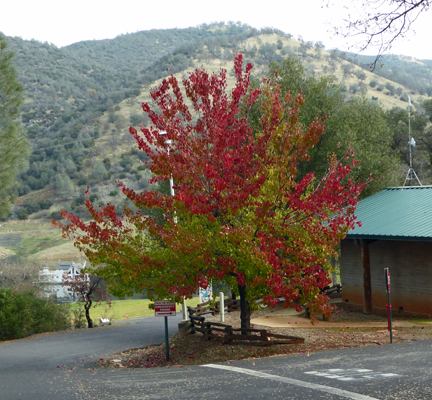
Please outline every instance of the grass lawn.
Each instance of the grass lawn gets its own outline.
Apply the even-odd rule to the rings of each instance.
[[[115,300],[111,302],[111,307],[108,306],[107,302],[93,303],[95,304],[90,311],[90,315],[94,322],[98,323],[100,318],[104,317],[109,319],[112,321],[124,320],[130,318],[137,318],[154,316],[154,310],[147,307],[151,302],[146,299],[135,299],[133,300]],[[187,305],[195,307],[199,301],[199,297],[195,297],[186,301]],[[73,311],[84,307],[83,303],[74,303],[69,305]],[[182,307],[178,303],[176,308],[178,313],[181,313]]]

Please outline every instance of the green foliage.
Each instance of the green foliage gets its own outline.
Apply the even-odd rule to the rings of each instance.
[[[91,176],[93,180],[99,181],[103,180],[106,176],[107,175],[107,171],[103,163],[99,161],[94,165],[94,166],[91,172]]]
[[[71,180],[68,175],[62,174],[57,174],[55,177],[54,186],[57,191],[58,195],[63,199],[68,199],[74,196],[74,189],[73,184]]]
[[[99,196],[97,194],[93,194],[89,196],[89,200],[92,202],[94,202],[99,199]]]
[[[38,202],[41,209],[49,209],[53,204],[50,200],[44,199],[40,200],[38,201],[40,202]]]
[[[424,101],[421,105],[423,108],[427,117],[428,117],[429,121],[432,121],[432,99],[427,99],[429,100]]]
[[[0,218],[8,215],[10,211],[10,206],[13,200],[14,195],[12,190],[18,172],[26,167],[26,162],[29,152],[29,144],[23,132],[21,124],[18,119],[20,110],[23,103],[23,88],[18,79],[17,73],[12,62],[13,54],[8,49],[5,37],[0,32],[0,150]]]
[[[75,199],[71,202],[71,208],[74,209],[75,209],[81,205],[83,205],[86,198],[83,196],[81,196]]]
[[[319,78],[306,76],[305,69],[298,60],[289,57],[280,64],[270,64],[269,78],[274,79],[274,70],[278,71],[278,80],[286,94],[289,90],[293,95],[301,92],[305,94],[306,100],[299,117],[299,121],[306,127],[310,125],[317,118],[326,117],[325,126],[325,132],[316,146],[310,150],[311,161],[300,165],[301,176],[311,172],[315,171],[318,177],[324,176],[329,155],[335,150],[338,158],[343,158],[347,148],[352,148],[359,163],[352,173],[355,178],[367,182],[371,174],[375,181],[362,192],[362,197],[371,194],[383,187],[395,184],[396,180],[395,173],[398,167],[398,157],[391,149],[392,133],[387,124],[384,111],[377,106],[370,104],[364,97],[356,97],[350,101],[345,100],[342,94],[341,87],[329,77],[323,77]]]
[[[75,328],[78,329],[86,327],[87,323],[85,312],[84,308],[80,307],[79,308],[75,308],[73,311],[74,321]]]
[[[149,118],[139,110],[140,97],[144,84],[152,85],[155,80],[216,59],[223,62],[236,52],[246,48],[243,52],[255,64],[266,66],[271,61],[282,63],[283,54],[295,54],[304,58],[305,63],[318,56],[324,48],[321,42],[313,43],[301,41],[299,48],[285,44],[292,35],[270,28],[258,30],[246,25],[218,23],[194,28],[144,31],[120,36],[111,40],[81,42],[61,48],[49,44],[7,37],[8,44],[16,56],[13,61],[17,67],[20,84],[26,90],[18,96],[26,98],[15,124],[20,129],[21,122],[25,132],[32,141],[33,151],[29,159],[30,168],[19,175],[16,189],[12,187],[4,195],[0,192],[0,215],[2,210],[1,201],[28,194],[32,191],[47,188],[51,185],[65,187],[59,194],[60,199],[70,199],[75,196],[69,182],[59,183],[56,175],[68,176],[72,183],[81,186],[95,182],[101,174],[96,171],[92,177],[94,163],[107,155],[100,156],[97,138],[114,130],[116,140],[107,143],[116,153],[109,162],[102,161],[107,172],[118,160],[118,146],[124,148],[126,139],[133,140],[129,134],[121,135],[128,124],[137,127],[141,125],[148,126]],[[397,57],[385,56],[383,65],[376,69],[374,73],[406,87],[413,92],[432,95],[431,69],[432,63],[404,61]],[[330,65],[324,65],[323,72],[329,73],[338,68],[335,63],[345,59],[364,66],[368,61],[367,57],[348,55],[332,50]],[[364,79],[365,73],[344,61],[339,66],[345,74]],[[268,42],[257,40],[252,46],[245,44],[245,40],[263,34],[278,34],[276,39]],[[110,171],[114,174],[122,172],[122,177],[133,178],[136,160],[134,156],[134,164],[127,163],[123,171]],[[397,87],[395,94],[404,102],[407,97]],[[351,88],[357,93],[363,92],[365,87],[356,85]],[[374,79],[369,85],[382,92],[384,86],[376,88]],[[314,74],[310,63],[307,68],[307,74]],[[113,125],[108,124],[109,131],[105,129],[108,117]],[[146,157],[143,151],[137,157]]]
[[[31,292],[18,292],[11,289],[0,288],[0,340],[12,340],[43,332],[48,332],[67,329],[70,327],[70,318],[69,309],[56,303],[54,300],[42,299],[37,297]]]
[[[430,168],[432,157],[432,131],[428,124],[428,113],[422,114],[412,110],[410,122],[411,136],[416,140],[416,147],[412,148],[413,167],[423,184],[425,179],[430,179]],[[399,108],[393,108],[385,113],[388,124],[393,133],[391,145],[394,151],[398,153],[403,163],[407,166],[410,164],[410,159],[408,141],[408,134],[409,130],[408,121],[408,114],[407,110]]]
[[[23,220],[27,219],[29,215],[28,210],[25,208],[20,208],[16,213],[18,219]]]
[[[50,215],[50,217],[57,220],[61,220],[62,218],[61,213],[58,211],[53,211]]]

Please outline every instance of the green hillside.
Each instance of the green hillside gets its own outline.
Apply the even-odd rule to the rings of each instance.
[[[370,70],[371,58],[325,49],[322,44],[295,40],[290,34],[270,29],[257,30],[246,25],[217,23],[186,29],[153,30],[124,35],[108,40],[81,42],[62,48],[50,44],[7,37],[9,46],[15,54],[15,64],[27,93],[22,111],[22,123],[32,144],[32,153],[29,160],[29,169],[18,177],[15,193],[16,199],[10,220],[43,220],[44,232],[50,218],[59,218],[58,211],[62,209],[73,210],[78,216],[86,216],[86,211],[83,205],[85,187],[89,185],[91,198],[94,202],[121,204],[124,200],[115,182],[119,179],[138,190],[149,189],[148,181],[151,175],[142,162],[147,156],[138,150],[127,128],[149,123],[140,106],[143,101],[151,101],[148,90],[170,73],[180,77],[187,71],[202,66],[210,70],[217,70],[222,66],[230,70],[234,54],[242,51],[247,61],[253,63],[255,76],[259,78],[268,73],[268,67],[271,62],[281,63],[284,58],[291,57],[301,61],[308,76],[329,77],[338,86],[347,101],[363,97],[371,103],[386,110],[389,129],[392,134],[392,149],[401,159],[400,170],[392,172],[399,174],[401,185],[406,173],[408,159],[406,110],[409,95],[412,102],[412,129],[418,145],[415,149],[415,169],[423,184],[432,184],[432,135],[429,131],[430,108],[427,102],[432,93],[432,61],[418,60],[400,56],[384,56],[374,71]],[[46,250],[51,246],[35,244],[24,250],[2,243],[0,231],[0,247],[16,252],[36,254]],[[47,234],[47,243],[58,246],[55,238]]]

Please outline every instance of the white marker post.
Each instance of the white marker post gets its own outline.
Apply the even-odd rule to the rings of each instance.
[[[220,309],[221,321],[223,324],[224,320],[224,293],[222,292],[220,292]]]

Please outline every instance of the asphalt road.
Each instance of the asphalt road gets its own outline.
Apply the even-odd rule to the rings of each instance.
[[[164,318],[152,318],[132,319],[126,323],[115,324],[101,328],[77,330],[46,336],[29,338],[13,341],[0,343],[0,400],[25,399],[33,400],[46,399],[83,399],[92,398],[87,396],[76,377],[85,376],[93,370],[97,361],[113,353],[129,349],[139,348],[154,344],[159,344],[165,342]],[[169,334],[174,334],[178,329],[178,323],[181,319],[181,314],[169,319]]]
[[[95,367],[95,361],[114,352],[164,342],[163,318],[146,318],[132,324],[73,332],[45,337],[8,342],[0,345],[0,400],[19,399],[97,399],[101,400],[122,399],[128,400],[143,399],[273,399],[315,400],[320,399],[338,400],[342,399],[363,400],[385,399],[432,400],[432,341],[422,341],[391,345],[339,350],[300,355],[199,366],[152,369],[111,369]],[[170,319],[170,325],[173,333],[177,328],[178,320]]]

